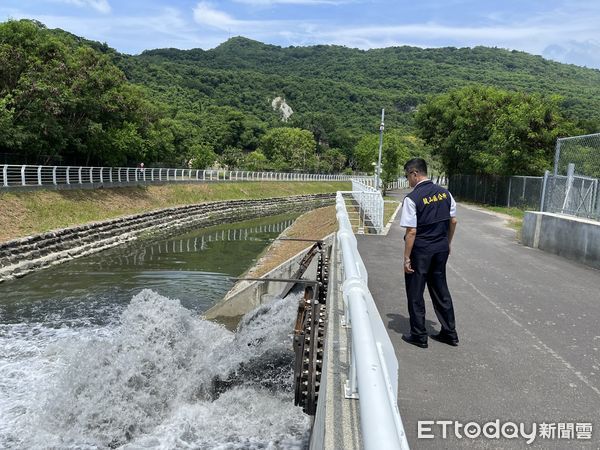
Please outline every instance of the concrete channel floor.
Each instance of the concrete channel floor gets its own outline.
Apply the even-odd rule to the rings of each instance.
[[[398,404],[411,449],[499,448],[600,448],[600,271],[542,251],[525,247],[517,242],[515,233],[496,215],[458,204],[458,225],[447,272],[456,314],[460,345],[455,348],[429,339],[429,349],[420,349],[401,341],[401,334],[410,332],[402,264],[404,228],[399,227],[399,213],[387,236],[358,236],[358,247],[369,274],[369,286],[395,349],[399,364],[399,385]],[[476,422],[481,426],[499,419],[500,427],[507,422],[524,423],[527,434],[531,432],[533,423],[537,424],[537,437],[529,447],[523,438],[506,439],[468,438],[461,432],[462,440],[455,437],[454,428],[448,428],[448,438],[442,439],[442,425],[434,425],[424,434],[434,434],[434,439],[417,439],[418,420]],[[578,423],[592,423],[592,436],[590,440],[576,439],[586,435],[563,431],[559,437],[558,423],[574,423],[564,428],[576,427]],[[426,293],[427,324],[430,334],[440,329],[429,297]],[[541,423],[556,424],[555,439],[541,438]]]

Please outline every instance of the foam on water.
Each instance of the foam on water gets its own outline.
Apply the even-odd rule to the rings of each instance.
[[[291,337],[297,304],[295,300],[277,300],[252,312],[243,319],[237,333],[232,333],[221,326],[202,319],[179,303],[146,289],[135,296],[117,320],[102,325],[79,327],[51,327],[37,323],[0,325],[0,448],[166,448],[255,449],[300,448],[308,427],[308,419],[299,408],[293,406]]]

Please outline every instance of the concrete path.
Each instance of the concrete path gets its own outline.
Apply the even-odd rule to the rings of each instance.
[[[494,448],[600,448],[600,271],[519,244],[513,231],[497,216],[459,204],[457,230],[448,267],[449,286],[454,300],[460,344],[457,348],[429,340],[429,349],[419,349],[400,340],[401,334],[409,332],[409,326],[402,263],[404,230],[399,225],[399,214],[387,236],[358,236],[359,248],[369,274],[369,286],[396,350],[399,366],[399,389],[398,404],[412,449]],[[442,438],[442,425],[433,425],[425,434],[436,435],[433,439],[417,439],[417,421],[458,421],[464,424],[473,421],[481,425],[498,419],[501,427],[505,422],[524,423],[526,432],[530,434],[533,422],[537,423],[537,437],[530,447],[523,438],[508,439],[468,438],[456,439],[452,423],[446,439]],[[545,439],[539,436],[542,423],[592,423],[591,440],[576,439],[585,435],[573,430],[573,439],[567,439],[569,431],[561,431],[563,438]],[[432,333],[440,329],[430,301],[426,296],[428,328]],[[555,437],[560,435],[556,424]]]

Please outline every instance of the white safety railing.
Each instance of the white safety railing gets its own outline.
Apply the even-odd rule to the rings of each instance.
[[[210,170],[159,168],[105,167],[22,165],[0,165],[0,188],[72,185],[95,185],[143,184],[175,182],[220,181],[349,181],[353,176],[338,174],[329,175],[323,174],[291,173],[273,172],[256,172],[236,170]]]
[[[382,233],[384,226],[384,202],[380,191],[358,180],[354,179],[352,181],[352,196],[359,205],[361,210],[365,213],[372,226],[377,232],[378,234]]]
[[[400,177],[395,181],[391,182],[386,185],[386,189],[389,190],[401,189],[405,189],[409,188],[409,184],[407,179],[404,177]]]
[[[398,364],[393,347],[367,285],[367,271],[357,248],[357,242],[352,230],[342,193],[338,191],[336,201],[336,211],[339,229],[337,236],[341,252],[344,275],[343,289],[346,325],[350,326],[352,347],[350,372],[346,387],[346,398],[359,398],[360,412],[360,425],[363,443],[366,450],[386,450],[409,449],[408,443],[397,404],[398,380]]]

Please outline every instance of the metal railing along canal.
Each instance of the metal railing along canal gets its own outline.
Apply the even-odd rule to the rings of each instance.
[[[336,211],[339,229],[337,236],[341,253],[344,276],[343,289],[346,323],[350,327],[352,348],[350,372],[346,387],[346,398],[359,398],[360,412],[360,425],[363,444],[366,450],[409,449],[408,443],[397,404],[398,380],[398,364],[393,347],[367,285],[367,271],[358,251],[356,238],[353,233],[342,193],[338,191],[336,201]]]
[[[347,181],[351,179],[351,175],[333,174],[315,174],[291,172],[258,172],[238,170],[209,170],[174,168],[99,167],[72,166],[15,165],[0,165],[0,188],[23,187],[39,187],[66,186],[73,185],[78,186],[143,184],[179,182],[234,181]]]

